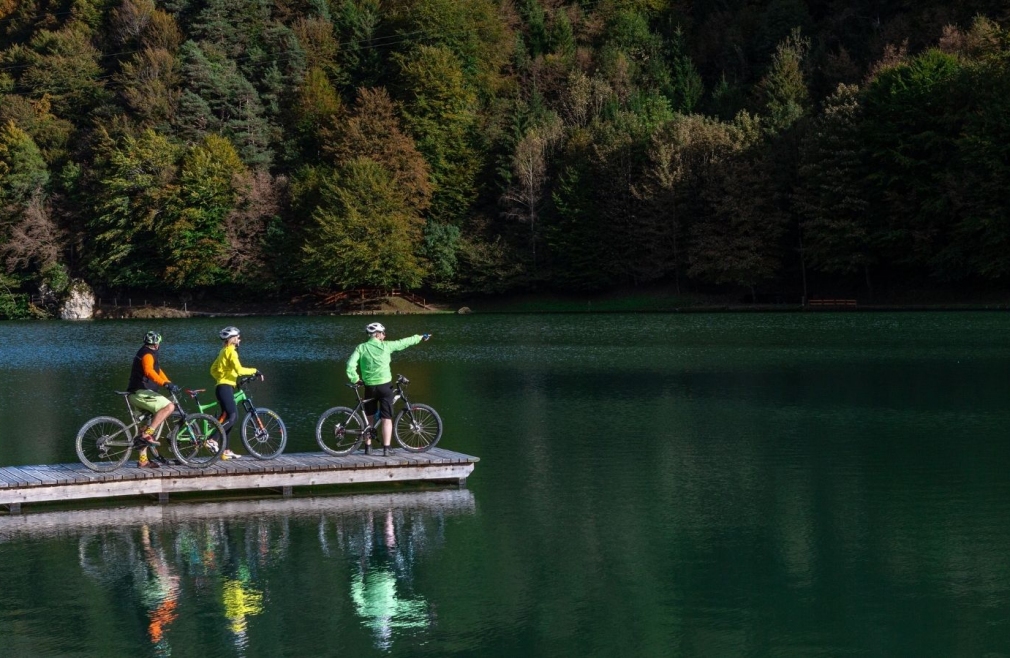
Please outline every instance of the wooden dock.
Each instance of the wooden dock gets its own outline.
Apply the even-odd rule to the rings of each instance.
[[[275,489],[288,496],[294,487],[391,482],[434,481],[463,486],[479,458],[435,447],[425,453],[409,453],[399,448],[390,456],[356,454],[335,458],[322,452],[284,454],[272,460],[249,458],[221,461],[206,469],[197,469],[184,466],[163,466],[158,469],[139,469],[134,461],[111,473],[96,473],[77,463],[32,466],[0,467],[0,506],[6,506],[11,513],[19,513],[23,504],[132,496],[156,496],[159,502],[166,502],[171,493],[196,492],[216,492],[267,489]]]

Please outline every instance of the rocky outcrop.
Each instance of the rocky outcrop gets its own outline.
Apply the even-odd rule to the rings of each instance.
[[[91,288],[84,281],[73,281],[67,292],[67,295],[60,308],[59,314],[61,319],[68,320],[84,320],[93,318],[95,307],[95,296]]]

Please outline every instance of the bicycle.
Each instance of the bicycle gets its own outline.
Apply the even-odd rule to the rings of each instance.
[[[340,456],[353,453],[364,440],[372,441],[377,437],[375,425],[365,416],[364,405],[373,400],[361,398],[360,384],[345,384],[354,390],[358,401],[354,409],[340,406],[329,409],[320,416],[316,428],[316,438],[320,447],[330,455]],[[410,380],[398,374],[393,403],[403,400],[404,406],[395,416],[393,424],[394,436],[401,447],[410,452],[424,452],[434,447],[442,436],[443,426],[441,418],[433,408],[424,404],[410,402],[403,390]]]
[[[257,378],[254,376],[238,377],[234,399],[246,412],[241,428],[241,435],[243,443],[249,453],[261,460],[273,459],[283,452],[287,441],[286,427],[278,414],[267,408],[255,407],[244,387]],[[198,395],[207,389],[186,390],[193,398],[202,413],[219,405],[216,401],[203,405],[199,402]]]
[[[130,392],[116,391],[125,401],[130,417],[130,425],[113,416],[101,416],[93,418],[83,425],[76,436],[75,445],[79,461],[89,469],[98,472],[111,472],[122,466],[130,457],[142,427],[150,421],[153,414],[134,408],[129,399]],[[154,437],[159,440],[166,427],[171,426],[169,437],[172,452],[181,464],[197,468],[206,468],[219,460],[224,448],[223,442],[212,440],[213,432],[223,432],[221,425],[212,415],[202,413],[186,414],[174,391],[169,391],[170,396],[175,405],[175,410],[158,429]]]

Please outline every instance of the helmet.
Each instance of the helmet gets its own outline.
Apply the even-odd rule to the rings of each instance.
[[[158,333],[154,331],[150,331],[145,334],[144,340],[144,345],[155,345],[159,344],[162,340],[162,336]]]
[[[374,322],[367,325],[366,332],[370,335],[380,332],[385,332],[385,326],[378,322]]]
[[[222,329],[219,333],[219,335],[222,340],[227,340],[233,337],[236,337],[240,335],[240,332],[238,328],[233,326],[229,326]]]

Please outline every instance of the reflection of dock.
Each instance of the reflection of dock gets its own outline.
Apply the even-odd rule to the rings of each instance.
[[[479,458],[434,447],[429,452],[413,454],[400,450],[387,457],[356,454],[343,457],[334,457],[321,453],[291,453],[266,461],[247,459],[223,461],[203,470],[177,466],[163,467],[159,469],[140,469],[130,464],[110,473],[96,473],[79,464],[7,467],[0,468],[0,505],[8,505],[12,511],[18,511],[21,504],[144,495],[155,495],[164,502],[170,493],[197,492],[204,493],[278,488],[289,495],[292,487],[420,481],[446,482],[463,485]]]
[[[239,520],[253,517],[261,519],[303,517],[331,517],[373,511],[420,512],[447,516],[473,514],[476,508],[473,494],[465,489],[445,489],[432,491],[362,494],[299,498],[278,498],[159,506],[155,505],[44,512],[0,517],[0,543],[25,536],[53,536],[90,530],[117,529],[164,524],[177,525],[185,523],[222,519]]]

